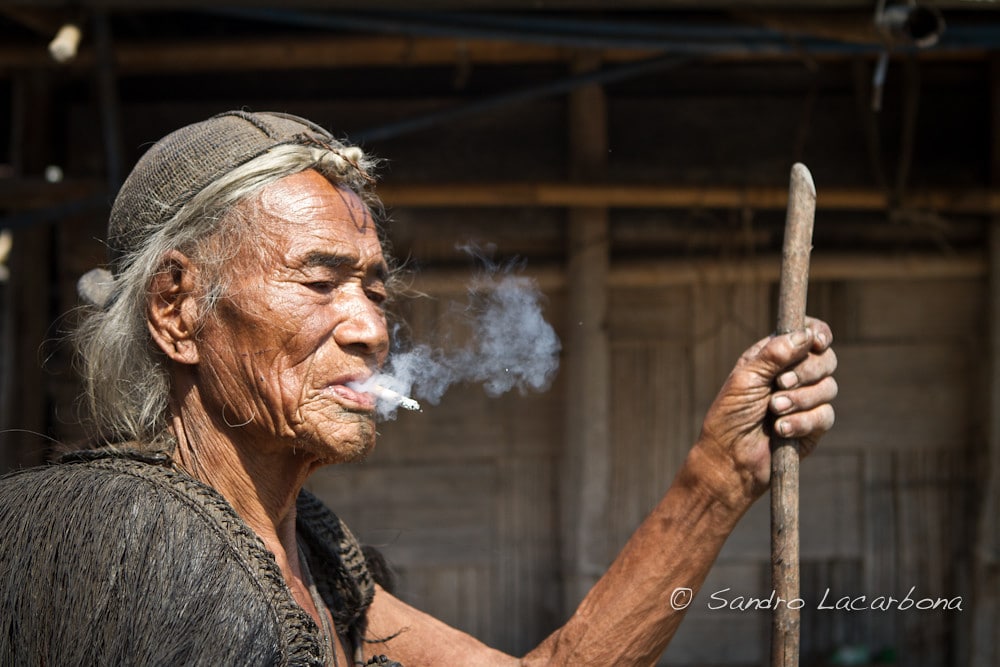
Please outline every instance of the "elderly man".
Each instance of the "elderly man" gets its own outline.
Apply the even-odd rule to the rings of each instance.
[[[340,521],[301,488],[319,466],[359,460],[375,445],[374,397],[357,388],[386,361],[389,348],[385,310],[394,272],[382,250],[368,157],[306,120],[282,114],[229,112],[179,130],[154,145],[140,160],[115,201],[109,225],[110,273],[80,283],[91,308],[77,334],[81,373],[103,447],[66,456],[60,464],[11,474],[0,485],[0,606],[0,664],[323,664],[614,665],[650,664],[662,652],[682,618],[666,601],[674,587],[699,585],[738,519],[769,485],[768,421],[781,435],[800,438],[806,453],[833,424],[834,361],[829,327],[812,319],[806,332],[764,339],[745,352],[716,400],[674,484],[567,623],[522,659],[507,656],[407,605],[373,580],[358,544]]]

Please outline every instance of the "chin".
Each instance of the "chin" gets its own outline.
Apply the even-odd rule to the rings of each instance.
[[[317,437],[308,439],[312,444],[307,448],[317,456],[321,465],[328,465],[360,462],[366,459],[375,446],[376,434],[375,420],[371,417],[367,416],[362,419],[351,420],[347,423],[339,424],[332,434],[320,433]]]
[[[374,448],[375,444],[374,432],[371,437],[362,441],[345,443],[345,442],[338,443],[332,456],[323,463],[329,464],[352,463],[364,462]]]

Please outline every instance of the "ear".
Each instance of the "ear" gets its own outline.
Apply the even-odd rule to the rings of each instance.
[[[189,365],[198,363],[199,357],[194,333],[198,322],[198,309],[195,297],[195,267],[189,258],[178,250],[172,250],[162,257],[159,269],[150,282],[147,304],[147,325],[156,344],[166,355],[176,362]]]

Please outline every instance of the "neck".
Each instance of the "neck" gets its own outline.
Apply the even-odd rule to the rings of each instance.
[[[297,497],[305,481],[318,464],[316,460],[276,439],[269,441],[248,437],[244,427],[221,426],[206,413],[194,387],[174,402],[172,426],[176,440],[175,460],[188,474],[218,491],[274,554],[286,580],[301,578],[295,529]]]
[[[172,401],[172,428],[176,439],[175,460],[179,466],[195,478],[217,490],[271,551],[295,601],[311,616],[319,628],[324,628],[324,621],[332,622],[327,611],[314,603],[306,584],[296,536],[296,500],[305,481],[320,462],[318,458],[295,448],[285,439],[252,435],[252,425],[232,426],[223,419],[213,419],[206,410],[195,385],[187,383],[184,391],[177,393]],[[346,663],[346,655],[334,639],[332,648]]]

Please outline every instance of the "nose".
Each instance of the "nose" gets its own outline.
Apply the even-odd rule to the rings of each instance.
[[[338,324],[334,330],[334,338],[341,348],[354,351],[367,357],[373,357],[380,364],[384,361],[389,349],[389,338],[385,313],[381,307],[370,299],[361,289],[345,297],[341,305],[342,311]]]

